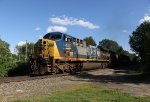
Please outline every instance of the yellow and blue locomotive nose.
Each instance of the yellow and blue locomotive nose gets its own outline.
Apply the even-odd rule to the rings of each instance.
[[[60,55],[56,42],[56,41],[51,40],[47,39],[40,39],[36,44],[35,48],[36,52],[35,50],[36,54],[36,56],[42,57],[45,58],[52,57],[55,58],[53,57],[60,58],[61,58]]]
[[[42,40],[42,50],[41,54],[42,52],[42,57],[54,57],[54,44],[55,42],[51,40],[43,39]]]

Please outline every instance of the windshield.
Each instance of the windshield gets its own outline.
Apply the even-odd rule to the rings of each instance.
[[[53,40],[57,40],[61,39],[61,36],[63,35],[59,34],[47,34],[42,38],[47,39]]]

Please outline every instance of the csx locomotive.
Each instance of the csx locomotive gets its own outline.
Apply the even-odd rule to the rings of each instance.
[[[86,41],[70,36],[70,35],[59,32],[53,32],[51,33],[47,33],[43,38],[38,40],[37,43],[35,43],[33,51],[29,58],[30,64],[30,73],[31,75],[35,75],[40,74],[38,75],[45,74],[53,74],[60,73],[69,72],[69,73],[78,71],[91,69],[96,68],[103,68],[107,67],[109,63],[110,55],[108,51],[102,50],[102,48],[98,46],[86,45]]]

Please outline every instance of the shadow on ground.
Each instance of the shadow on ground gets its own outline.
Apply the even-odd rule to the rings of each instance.
[[[130,83],[139,84],[141,83],[150,84],[150,79],[146,76],[138,72],[138,71],[140,69],[134,68],[138,66],[132,66],[128,67],[125,67],[113,69],[113,74],[107,74],[109,75],[105,74],[104,75],[102,74],[98,75],[90,74],[87,72],[83,72],[79,74],[74,75],[79,78],[80,78],[89,79],[87,80],[82,80],[82,79],[79,81],[86,81],[97,82],[110,83],[108,82],[119,83]]]

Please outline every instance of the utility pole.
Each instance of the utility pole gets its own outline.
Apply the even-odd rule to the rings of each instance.
[[[28,50],[27,45],[27,39],[26,41],[26,50],[25,61],[27,61],[27,57],[28,53],[27,55]]]

